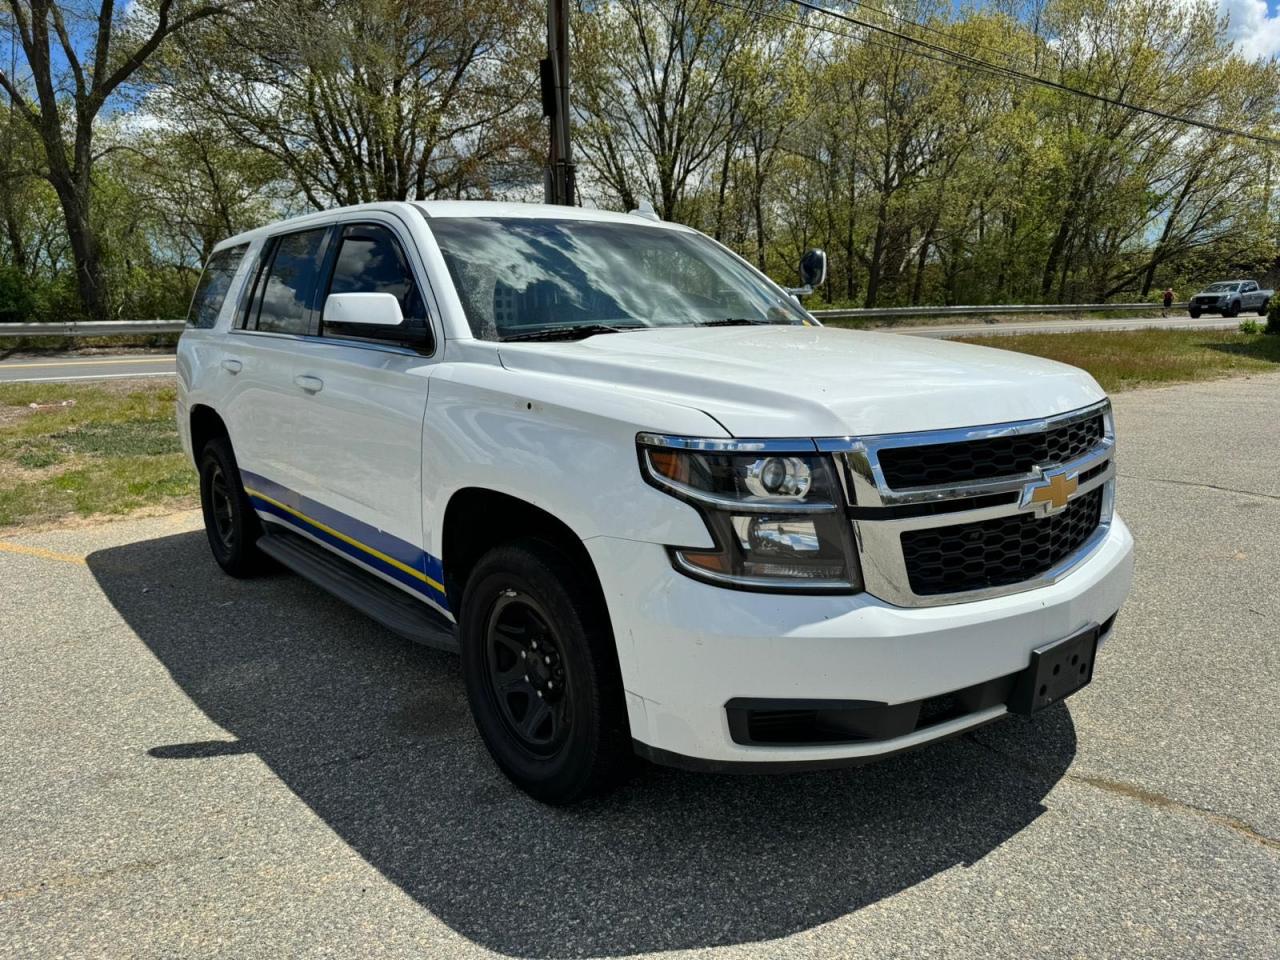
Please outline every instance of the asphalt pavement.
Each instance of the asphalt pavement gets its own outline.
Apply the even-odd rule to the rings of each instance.
[[[171,354],[144,355],[136,354],[113,356],[63,356],[20,358],[0,360],[0,382],[17,382],[101,380],[161,376],[173,376],[175,372],[175,357]]]
[[[1015,334],[1164,328],[1173,329],[1236,329],[1240,320],[1207,316],[1194,320],[1188,317],[1123,318],[987,323],[975,322],[941,325],[901,326],[879,328],[883,331],[936,338]],[[54,382],[115,379],[143,376],[172,376],[176,372],[173,355],[132,356],[78,356],[0,359],[0,382]]]
[[[292,575],[237,582],[216,571],[194,512],[7,537],[0,550],[0,957],[608,957],[659,954],[702,957],[1273,958],[1280,956],[1280,644],[1280,473],[1280,374],[1119,395],[1119,506],[1138,538],[1136,586],[1088,689],[1034,719],[1010,718],[955,740],[854,770],[779,777],[702,776],[648,767],[612,796],[570,809],[546,809],[513,789],[495,770],[471,725],[455,658],[405,643]]]

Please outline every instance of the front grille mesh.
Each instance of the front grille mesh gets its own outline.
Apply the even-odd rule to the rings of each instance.
[[[934,595],[1011,585],[1039,576],[1080,548],[1100,524],[1103,489],[1099,487],[1077,498],[1061,512],[1044,518],[1027,512],[989,520],[901,533],[903,555],[911,589],[916,595]]]
[[[930,445],[880,449],[879,460],[886,483],[893,490],[925,485],[963,483],[1027,474],[1036,466],[1067,463],[1085,454],[1098,445],[1104,437],[1103,415],[1055,427],[1045,432]]]

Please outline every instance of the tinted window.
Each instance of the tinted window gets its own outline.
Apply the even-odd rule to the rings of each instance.
[[[193,297],[187,318],[187,325],[203,329],[212,328],[215,324],[234,275],[247,248],[246,244],[214,252],[209,258],[202,273]]]
[[[402,313],[407,321],[421,325],[426,319],[424,303],[402,251],[390,230],[376,225],[355,225],[345,228],[335,262],[329,294],[374,292],[393,294],[400,303]]]
[[[322,228],[287,235],[279,239],[270,265],[261,284],[256,321],[249,324],[249,328],[263,331],[306,335],[320,266],[320,256],[326,231]]]
[[[808,317],[794,301],[712,241],[698,233],[629,223],[510,218],[433,218],[428,222],[441,250],[475,337],[495,340],[550,328],[603,325],[619,328],[702,325],[727,323],[803,324]]]

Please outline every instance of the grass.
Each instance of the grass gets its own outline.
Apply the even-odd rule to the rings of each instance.
[[[985,336],[965,338],[964,342],[1007,349],[1060,361],[1088,370],[1109,393],[1147,386],[1205,380],[1257,372],[1280,371],[1280,336],[1196,330],[1137,330]]]
[[[180,447],[174,420],[175,385],[151,380],[91,384],[0,384],[0,528],[47,523],[67,518],[125,514],[143,507],[176,509],[195,505],[196,477]]]

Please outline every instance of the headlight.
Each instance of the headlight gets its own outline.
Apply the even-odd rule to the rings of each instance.
[[[851,592],[862,589],[849,523],[843,509],[843,494],[831,457],[815,453],[812,441],[774,441],[704,440],[640,433],[638,440],[642,471],[649,483],[697,507],[704,517],[716,546],[711,550],[670,547],[674,566],[690,576],[719,584],[757,590],[821,592]]]

